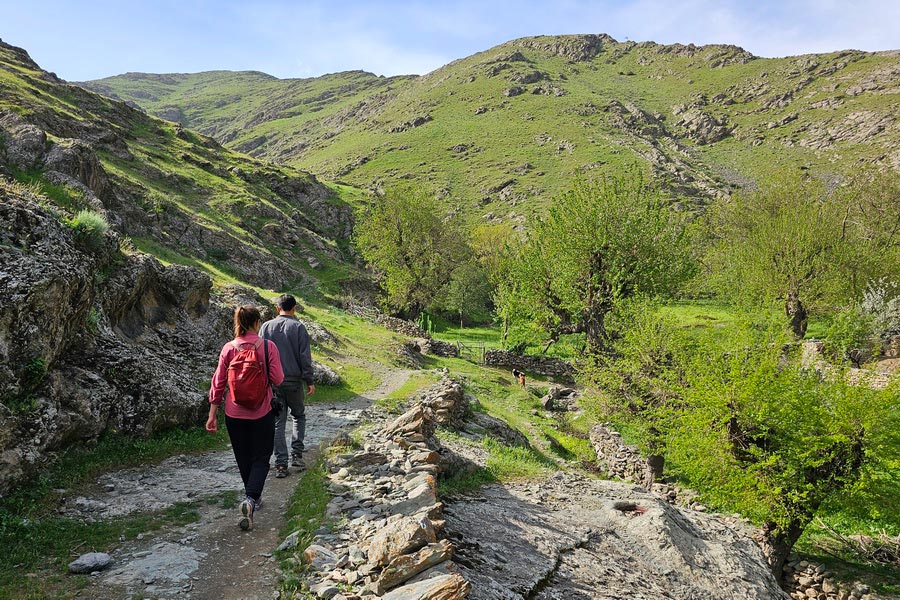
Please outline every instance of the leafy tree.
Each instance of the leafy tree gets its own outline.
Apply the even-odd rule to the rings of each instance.
[[[847,277],[846,264],[855,262],[849,258],[859,254],[857,230],[848,226],[848,206],[841,195],[829,192],[823,182],[809,177],[780,174],[756,191],[737,194],[716,204],[706,213],[710,243],[707,258],[714,284],[728,296],[742,304],[758,306],[773,301],[781,301],[793,331],[800,338],[805,335],[809,310],[829,302],[839,304],[853,297],[853,278]]]
[[[550,344],[564,334],[584,333],[589,351],[595,354],[605,350],[610,338],[605,319],[619,301],[638,295],[667,293],[690,273],[689,248],[683,218],[673,210],[659,189],[647,183],[639,174],[630,173],[624,176],[604,178],[594,182],[578,181],[571,191],[554,201],[545,218],[534,224],[526,241],[516,255],[509,277],[498,297],[502,311],[516,320],[531,322],[550,334]]]
[[[483,318],[485,314],[489,314],[489,305],[491,300],[492,288],[485,269],[475,262],[470,261],[458,267],[454,272],[448,287],[445,302],[446,308],[457,313],[459,318],[461,329],[464,325],[464,317],[475,319]]]
[[[354,232],[354,241],[362,256],[378,275],[387,305],[393,310],[414,318],[437,298],[450,280],[455,267],[463,260],[467,253],[466,239],[454,222],[450,220],[435,200],[422,189],[407,187],[390,190],[357,216]]]
[[[645,449],[665,454],[667,471],[702,493],[713,505],[740,512],[762,525],[770,564],[777,575],[791,548],[822,507],[845,503],[858,508],[862,500],[870,502],[870,509],[896,510],[898,483],[894,477],[887,486],[884,475],[896,468],[896,449],[900,442],[899,383],[878,391],[863,385],[851,385],[839,370],[825,379],[800,367],[795,346],[786,352],[788,337],[781,324],[749,323],[729,329],[688,330],[675,328],[654,311],[635,312],[635,323],[616,344],[617,358],[604,361],[592,374],[608,397],[594,406],[602,417],[611,417],[641,435]]]

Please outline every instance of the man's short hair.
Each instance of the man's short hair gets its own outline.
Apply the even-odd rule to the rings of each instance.
[[[288,312],[292,310],[296,307],[297,303],[295,297],[289,294],[284,294],[279,297],[276,302],[279,309],[283,311]]]

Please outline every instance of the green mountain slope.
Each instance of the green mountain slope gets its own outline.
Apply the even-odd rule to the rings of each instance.
[[[40,69],[23,50],[0,43],[0,174],[37,186],[65,217],[85,209],[103,213],[114,229],[131,238],[135,246],[168,261],[200,267],[221,282],[237,280],[274,289],[296,285],[308,290],[351,270],[343,261],[352,224],[352,209],[340,196],[341,186],[326,186],[309,174],[287,166],[275,166],[225,148],[216,141],[64,81]]]
[[[616,41],[604,34],[522,38],[452,63],[422,77],[383,79],[354,71],[310,80],[280,80],[254,73],[206,73],[176,76],[129,74],[83,85],[136,103],[157,115],[177,118],[233,147],[365,187],[377,188],[398,180],[417,180],[458,202],[471,215],[517,220],[567,186],[577,173],[621,168],[635,162],[662,179],[677,195],[701,201],[763,177],[775,167],[793,165],[833,172],[850,170],[860,161],[900,166],[900,102],[900,54],[850,51],[774,59],[758,58],[735,46],[665,45]],[[325,100],[312,100],[333,91]]]

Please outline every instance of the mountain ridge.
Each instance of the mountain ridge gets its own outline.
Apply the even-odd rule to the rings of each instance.
[[[452,62],[422,76],[352,81],[333,75],[304,80],[310,90],[291,90],[279,79],[264,89],[244,89],[240,98],[218,84],[198,81],[196,90],[150,102],[131,96],[141,86],[127,88],[115,77],[102,80],[118,94],[159,115],[160,105],[191,113],[190,126],[251,155],[303,168],[324,177],[375,190],[407,180],[424,185],[473,219],[521,221],[565,189],[581,173],[614,171],[636,164],[659,180],[678,199],[701,205],[738,187],[751,186],[777,168],[805,168],[839,175],[862,162],[900,169],[897,85],[900,67],[900,52],[839,51],[784,58],[761,58],[735,45],[658,44],[654,42],[619,42],[605,34],[522,37]],[[214,104],[230,100],[226,110]]]

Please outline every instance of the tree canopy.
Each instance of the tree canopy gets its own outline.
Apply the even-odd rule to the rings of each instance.
[[[362,256],[374,270],[385,295],[385,302],[391,310],[415,317],[439,296],[451,279],[454,269],[466,259],[468,252],[465,236],[435,200],[423,190],[412,187],[391,189],[358,215],[354,232],[354,241]]]
[[[578,181],[572,190],[554,201],[544,218],[536,222],[512,261],[512,265],[498,295],[501,310],[516,320],[530,321],[548,333],[552,342],[564,334],[584,333],[591,353],[603,352],[609,340],[605,319],[619,301],[638,295],[670,292],[690,273],[691,263],[684,218],[670,207],[667,197],[635,172],[618,177],[608,177],[595,181]]]

